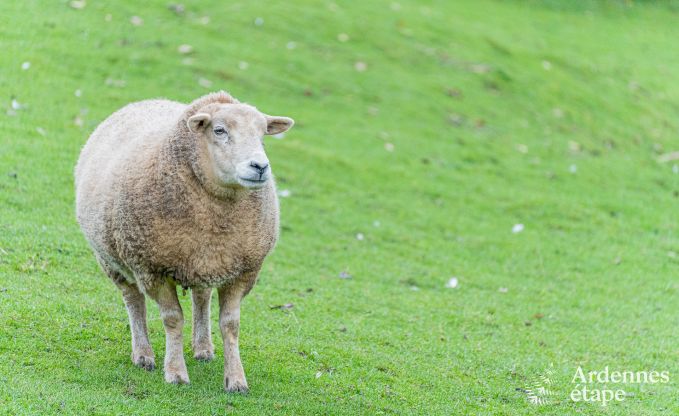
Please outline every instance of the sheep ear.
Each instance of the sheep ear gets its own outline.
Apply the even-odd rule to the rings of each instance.
[[[187,126],[192,133],[196,133],[201,131],[208,125],[211,120],[211,116],[206,113],[197,113],[189,118],[187,122]]]
[[[284,132],[290,129],[294,124],[294,120],[290,118],[286,117],[278,116],[270,116],[266,115],[267,125],[266,135],[272,135]]]

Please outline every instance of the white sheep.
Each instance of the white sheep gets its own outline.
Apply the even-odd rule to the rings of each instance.
[[[166,100],[148,100],[127,105],[102,122],[92,134],[82,150],[75,172],[77,219],[101,267],[122,291],[130,321],[133,364],[149,370],[155,367],[154,353],[149,342],[146,320],[145,294],[158,303],[166,335],[165,380],[171,383],[188,383],[189,379],[183,355],[182,329],[184,320],[175,285],[191,289],[193,305],[192,345],[195,359],[208,360],[214,358],[209,316],[212,288],[217,288],[220,308],[219,324],[224,344],[224,386],[227,391],[245,392],[248,388],[240,358],[238,343],[241,299],[253,288],[265,256],[272,250],[278,237],[279,210],[274,181],[262,141],[263,136],[284,132],[293,126],[293,119],[265,115],[252,106],[240,103],[224,91],[201,97],[188,105]]]

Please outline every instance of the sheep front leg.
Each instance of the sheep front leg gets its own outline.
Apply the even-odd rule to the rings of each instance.
[[[164,365],[165,381],[169,383],[174,383],[179,384],[184,383],[189,384],[189,379],[183,354],[183,339],[182,332],[184,320],[181,306],[179,302],[176,290],[176,285],[167,281],[147,289],[146,293],[159,304],[160,314],[165,329],[166,337],[166,351]]]
[[[242,297],[246,294],[247,290],[241,282],[235,282],[218,289],[220,310],[219,323],[224,345],[224,387],[227,392],[235,392],[246,393],[248,388],[243,368],[240,357],[238,341],[240,321],[240,305]]]
[[[214,348],[211,335],[210,312],[210,304],[212,288],[203,289],[197,288],[192,288],[192,308],[193,312],[192,339],[192,345],[195,359],[208,361],[214,359]]]
[[[122,292],[129,319],[132,343],[132,360],[134,364],[141,368],[148,370],[153,370],[155,366],[154,354],[148,338],[148,332],[146,318],[146,312],[145,297],[138,289],[137,285],[133,283],[131,284],[123,281],[121,282],[116,282],[116,284]]]

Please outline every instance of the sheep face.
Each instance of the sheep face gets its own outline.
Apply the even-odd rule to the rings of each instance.
[[[237,187],[253,189],[262,188],[271,177],[271,169],[263,145],[263,135],[279,134],[289,129],[294,123],[291,118],[270,116],[260,112],[254,107],[244,104],[216,104],[204,108],[187,120],[189,130],[196,136],[202,168],[210,180],[223,187]]]

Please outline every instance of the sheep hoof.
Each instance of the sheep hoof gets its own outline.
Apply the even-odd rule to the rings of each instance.
[[[225,388],[226,392],[231,393],[247,394],[249,391],[247,384],[244,380],[242,381],[232,381],[227,377],[225,380]]]
[[[213,360],[215,356],[213,351],[207,350],[200,350],[202,351],[197,351],[194,353],[194,357],[196,360],[203,361],[209,361]]]
[[[132,358],[133,363],[138,367],[144,369],[148,371],[151,371],[155,369],[155,361],[153,357],[154,356],[150,356],[140,355]]]
[[[185,372],[167,371],[166,369],[165,376],[165,382],[172,384],[189,384],[189,379],[188,374],[184,371]]]

